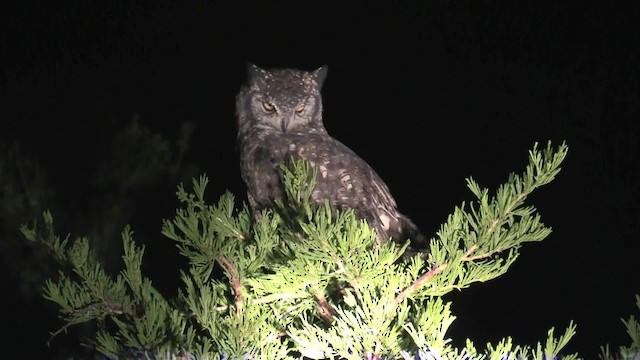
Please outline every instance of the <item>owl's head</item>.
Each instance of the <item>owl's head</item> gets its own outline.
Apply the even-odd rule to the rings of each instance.
[[[322,122],[322,104],[320,92],[327,70],[326,65],[310,72],[292,69],[272,69],[266,70],[249,63],[247,70],[247,80],[237,97],[237,105],[238,124],[241,131],[256,126],[263,128],[271,128],[285,133],[294,132],[305,129],[315,129],[324,131],[324,126]]]

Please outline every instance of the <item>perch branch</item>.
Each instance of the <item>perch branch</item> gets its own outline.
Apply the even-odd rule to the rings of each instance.
[[[233,289],[235,294],[235,298],[236,312],[239,317],[242,313],[243,309],[243,293],[239,277],[237,271],[233,265],[226,257],[222,255],[218,257],[218,261],[220,262],[227,272]]]

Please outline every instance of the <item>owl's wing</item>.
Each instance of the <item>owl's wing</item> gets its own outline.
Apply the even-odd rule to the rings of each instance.
[[[307,136],[293,141],[289,148],[291,156],[304,159],[308,161],[318,168],[317,184],[312,196],[315,203],[322,204],[327,198],[333,207],[339,209],[353,209],[358,217],[365,220],[376,231],[379,242],[385,242],[390,238],[396,241],[401,242],[409,238],[420,242],[425,240],[415,224],[404,215],[398,211],[396,202],[390,192],[388,187],[374,170],[361,158],[350,149],[335,139],[326,136]]]

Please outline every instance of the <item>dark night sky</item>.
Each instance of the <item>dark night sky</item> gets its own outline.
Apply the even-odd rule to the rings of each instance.
[[[306,5],[284,2],[239,2],[227,6],[215,1],[168,2],[29,2],[12,5],[2,13],[0,50],[2,55],[0,140],[19,139],[25,151],[41,158],[58,182],[73,187],[83,176],[70,176],[97,157],[96,140],[107,126],[124,126],[138,113],[141,124],[173,140],[182,121],[194,121],[197,127],[186,157],[213,180],[209,194],[243,193],[235,149],[234,97],[242,81],[247,60],[263,66],[314,68],[327,63],[330,71],[323,90],[327,130],[367,160],[388,183],[401,208],[430,236],[457,204],[473,199],[465,186],[464,177],[472,176],[484,186],[495,188],[513,171],[522,172],[533,142],[566,141],[571,149],[558,179],[529,198],[555,232],[543,242],[524,246],[521,257],[506,275],[451,296],[458,319],[450,331],[457,346],[468,336],[479,345],[511,334],[517,342],[535,345],[552,325],[559,333],[574,318],[578,333],[567,349],[593,359],[601,344],[628,345],[620,318],[636,312],[634,294],[640,293],[640,282],[633,276],[640,251],[638,191],[640,116],[637,16],[622,3],[590,2],[432,1],[378,5],[353,2],[335,7],[325,4]]]

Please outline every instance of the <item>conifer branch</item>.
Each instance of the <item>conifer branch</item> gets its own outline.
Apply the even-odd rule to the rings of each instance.
[[[524,200],[535,189],[550,182],[560,170],[559,166],[567,152],[567,147],[563,143],[555,153],[550,143],[542,153],[537,150],[537,143],[529,154],[530,161],[523,175],[510,174],[508,182],[499,187],[495,197],[489,198],[487,189],[481,189],[472,179],[468,179],[468,186],[478,199],[477,207],[471,206],[471,213],[466,212],[464,204],[456,208],[454,213],[442,227],[438,241],[433,242],[437,247],[431,250],[438,252],[438,247],[442,246],[445,250],[443,261],[435,261],[438,266],[432,266],[428,272],[420,276],[396,296],[396,305],[417,291],[430,280],[452,267],[463,267],[463,274],[472,271],[467,267],[479,260],[488,259],[485,263],[474,265],[487,280],[504,272],[517,255],[516,249],[525,241],[540,241],[549,234],[550,230],[540,223],[537,216],[530,216],[534,211],[533,207],[521,208]],[[473,281],[485,280],[479,276],[475,278],[460,276],[442,285],[438,284],[430,290],[440,293],[450,289],[463,288]],[[468,247],[461,255],[458,247],[450,247],[461,238]],[[494,256],[511,249],[504,264]]]
[[[66,332],[69,327],[84,321],[83,318],[87,318],[102,317],[106,315],[125,315],[133,317],[135,315],[132,309],[125,304],[114,301],[101,301],[88,304],[74,310],[74,314],[72,318],[65,323],[61,328],[56,331],[51,333],[51,336],[47,342],[48,346],[54,338],[62,332]]]
[[[503,252],[506,249],[502,247],[498,247],[491,251],[480,254],[473,256],[474,253],[478,250],[479,246],[476,244],[474,244],[466,251],[460,261],[466,262],[470,262],[490,257],[495,254]]]
[[[398,305],[403,302],[406,298],[411,296],[411,294],[415,292],[431,279],[437,275],[443,272],[449,265],[445,263],[432,268],[431,270],[421,276],[413,282],[410,286],[406,288],[397,295],[394,301],[395,304]]]
[[[323,291],[317,289],[314,291],[314,295],[317,301],[317,311],[319,315],[327,325],[331,325],[333,322],[335,313],[331,306],[328,302]]]
[[[235,301],[236,313],[238,317],[242,317],[244,299],[243,298],[243,291],[238,272],[230,261],[224,256],[220,255],[218,258],[218,260],[226,270],[233,290],[235,295]]]
[[[347,279],[346,281],[351,287],[354,291],[356,297],[361,304],[362,300],[362,293],[361,288],[356,277],[349,273],[345,267],[343,262],[340,260],[336,260],[336,264],[338,267],[338,273],[342,273],[346,275]]]
[[[462,258],[463,261],[470,261],[474,260],[474,258],[470,256],[479,248],[478,244],[474,244],[465,252]]]
[[[555,153],[549,144],[544,152],[531,151],[529,165],[524,175],[512,175],[493,197],[470,178],[467,185],[478,198],[470,207],[457,206],[431,242],[428,255],[402,258],[407,246],[399,247],[392,243],[377,244],[374,232],[351,211],[339,211],[329,206],[312,207],[310,201],[316,174],[307,162],[292,162],[292,168],[283,168],[286,196],[273,211],[264,211],[253,223],[247,208],[236,210],[233,196],[227,192],[213,207],[203,200],[207,177],[193,181],[194,193],[188,193],[179,185],[178,197],[185,206],[177,211],[174,219],[163,223],[163,234],[176,241],[179,250],[189,261],[189,271],[181,272],[185,287],[175,302],[166,301],[140,273],[144,248],[134,245],[128,228],[123,232],[125,269],[114,279],[107,275],[92,257],[86,240],[76,242],[68,249],[67,240],[49,241],[52,252],[67,262],[75,273],[47,283],[45,296],[60,305],[65,324],[54,336],[75,324],[107,317],[116,326],[102,327],[96,335],[96,349],[112,358],[132,349],[149,358],[243,358],[292,359],[294,354],[316,359],[340,358],[349,359],[418,359],[503,358],[530,354],[529,348],[513,346],[509,338],[479,354],[470,342],[461,350],[453,347],[445,334],[455,318],[440,296],[454,289],[462,289],[474,282],[489,280],[504,273],[515,260],[522,242],[543,240],[551,231],[541,223],[535,208],[521,206],[532,190],[553,180],[567,149],[564,143]],[[558,342],[550,334],[545,355],[558,353],[572,334],[572,326]],[[24,229],[26,235],[35,236],[35,231]],[[221,269],[226,276],[217,276]]]

